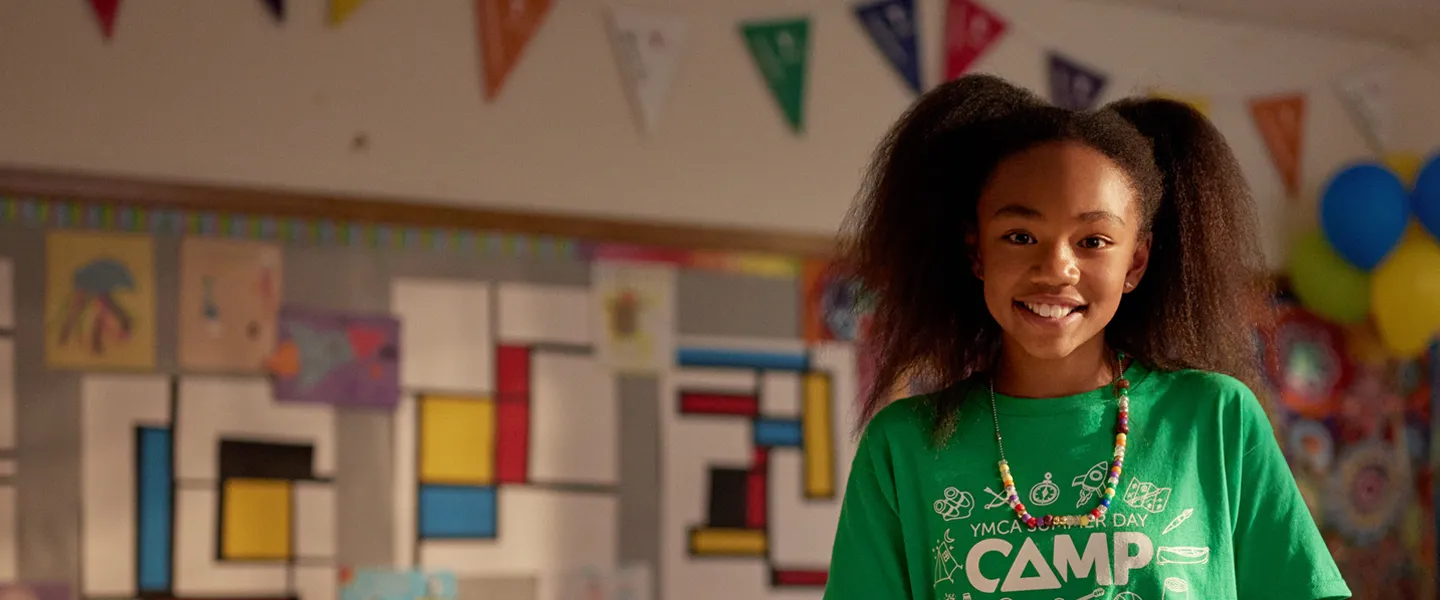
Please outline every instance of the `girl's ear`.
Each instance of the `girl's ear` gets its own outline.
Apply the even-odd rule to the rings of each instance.
[[[1131,265],[1126,274],[1124,292],[1129,293],[1138,287],[1148,265],[1152,239],[1150,234],[1146,233],[1140,240],[1132,257]]]
[[[978,237],[972,230],[965,235],[965,242],[967,250],[967,259],[969,260],[972,272],[977,279],[983,280],[983,270],[978,251]]]

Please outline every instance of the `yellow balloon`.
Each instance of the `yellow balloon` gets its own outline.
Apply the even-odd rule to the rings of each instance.
[[[1410,152],[1396,152],[1385,155],[1382,160],[1383,164],[1391,170],[1401,181],[1408,188],[1413,186],[1420,170],[1424,164],[1424,157],[1419,154]]]
[[[1423,353],[1440,328],[1440,248],[1429,234],[1417,228],[1411,228],[1393,254],[1372,273],[1371,307],[1380,336],[1390,350],[1401,358],[1413,358]]]

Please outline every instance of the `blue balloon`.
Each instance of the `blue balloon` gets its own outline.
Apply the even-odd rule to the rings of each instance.
[[[1334,176],[1326,186],[1319,205],[1321,228],[1330,244],[1338,254],[1356,267],[1368,272],[1378,265],[1398,244],[1402,237],[1408,221],[1410,204],[1404,185],[1394,173],[1379,164],[1365,163],[1346,168]]]
[[[1416,180],[1412,198],[1412,209],[1416,217],[1426,228],[1433,235],[1440,239],[1440,153],[1430,159],[1420,172]]]

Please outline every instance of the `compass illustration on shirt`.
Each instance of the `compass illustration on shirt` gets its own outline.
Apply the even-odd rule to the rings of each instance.
[[[1029,496],[1031,504],[1038,506],[1047,506],[1057,501],[1060,494],[1060,490],[1057,485],[1052,482],[1052,474],[1047,472],[1042,482],[1036,484],[1030,491]]]

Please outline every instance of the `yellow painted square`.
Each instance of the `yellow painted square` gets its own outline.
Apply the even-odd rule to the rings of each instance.
[[[228,479],[223,483],[221,549],[223,559],[264,559],[285,560],[290,558],[292,519],[291,485],[288,481],[260,479]]]
[[[807,498],[832,498],[836,492],[835,472],[834,423],[831,412],[832,400],[831,380],[828,375],[821,373],[810,373],[805,376],[802,422],[804,477],[804,490]]]
[[[464,485],[488,485],[494,482],[495,445],[495,406],[491,400],[483,398],[424,396],[420,400],[419,473],[421,483]]]

